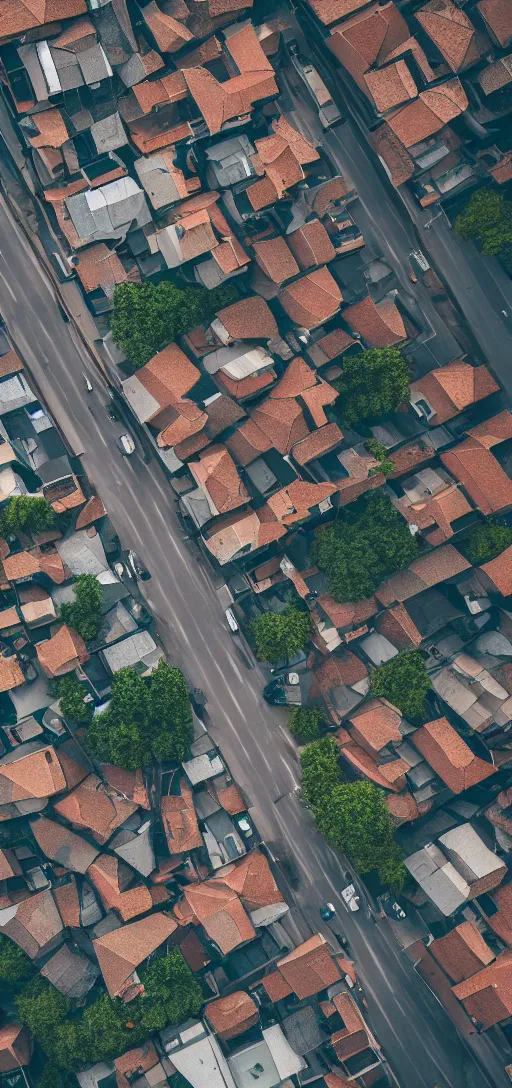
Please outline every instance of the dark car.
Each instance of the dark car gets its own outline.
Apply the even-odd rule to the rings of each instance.
[[[150,612],[146,609],[144,605],[130,596],[130,597],[123,599],[123,604],[137,624],[141,627],[146,627],[150,625],[152,618]]]

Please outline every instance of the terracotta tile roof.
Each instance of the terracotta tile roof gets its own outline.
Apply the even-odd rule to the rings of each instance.
[[[434,957],[454,983],[458,983],[468,978],[483,967],[489,965],[494,959],[494,955],[482,936],[476,925],[470,921],[464,921],[443,937],[433,941],[429,946],[429,951]]]
[[[234,783],[222,789],[216,789],[216,798],[223,809],[231,815],[239,814],[246,811],[247,807],[237,787]]]
[[[277,963],[277,970],[300,1000],[313,995],[338,982],[341,977],[338,966],[328,950],[325,938],[320,934],[316,934],[295,949]]]
[[[249,22],[241,25],[239,29],[225,39],[224,46],[234,61],[240,73],[251,72],[261,72],[266,71],[273,73],[273,66],[264,53],[253,25]]]
[[[503,410],[502,412],[488,420],[468,430],[467,434],[484,446],[489,449],[496,444],[506,440],[512,438],[512,413],[507,410]]]
[[[409,822],[419,817],[418,805],[410,792],[406,790],[400,793],[391,793],[386,795],[385,800],[388,810],[393,819],[395,826],[399,826],[405,822]]]
[[[318,429],[329,422],[325,409],[327,406],[332,405],[339,395],[337,390],[327,382],[320,378],[315,386],[304,390],[301,395],[300,399],[304,403],[310,414],[314,424]]]
[[[253,422],[265,433],[272,444],[282,454],[288,453],[296,442],[305,437],[309,432],[301,407],[297,400],[292,397],[282,401],[268,398],[250,412]]]
[[[329,25],[337,22],[343,19],[357,11],[361,8],[366,6],[369,0],[308,0],[319,19],[325,25]]]
[[[270,178],[265,176],[252,184],[245,191],[247,197],[254,211],[258,211],[265,207],[275,203],[279,198],[275,185]]]
[[[101,286],[105,290],[113,285],[125,282],[127,278],[127,274],[115,250],[110,250],[104,243],[100,242],[81,250],[76,270],[80,280],[86,292],[91,292]]]
[[[510,70],[510,62],[509,58],[503,58],[493,63],[489,64],[482,70],[478,73],[478,81],[485,95],[489,95],[512,82],[512,73]]]
[[[154,0],[143,9],[143,19],[153,35],[160,51],[174,53],[185,44],[193,39],[193,34],[180,22],[160,9]]]
[[[0,654],[0,692],[8,691],[24,683],[25,678],[17,659],[16,654],[7,657]],[[15,612],[15,609],[9,611]]]
[[[302,277],[280,291],[278,295],[279,300],[284,310],[297,325],[310,329],[326,321],[336,313],[343,299],[340,289],[327,268],[323,267],[315,270]]]
[[[477,32],[468,15],[451,0],[431,0],[414,13],[416,18],[453,71],[456,72],[474,63],[481,57],[488,47],[485,37]]]
[[[15,855],[12,850],[7,848],[8,849],[0,849],[0,880],[7,880],[14,876],[18,876],[21,875],[21,869]]]
[[[63,117],[59,109],[53,108],[34,115],[32,119],[39,131],[39,135],[34,137],[29,137],[29,141],[33,148],[49,147],[60,148],[69,138],[68,131]]]
[[[382,68],[367,72],[364,77],[378,111],[383,113],[417,97],[418,91],[415,81],[405,60],[399,60]]]
[[[370,134],[370,141],[376,153],[382,161],[394,187],[398,187],[411,178],[415,170],[415,164],[402,142],[395,134],[386,122]]]
[[[40,565],[36,555],[32,552],[22,551],[4,558],[3,563],[5,574],[9,581],[16,581],[23,578],[32,576],[40,570]]]
[[[234,434],[225,440],[225,444],[236,462],[244,467],[261,454],[272,448],[272,441],[264,431],[250,418],[236,430]]]
[[[388,125],[406,148],[411,147],[439,131],[468,108],[468,100],[460,80],[455,78],[433,89],[421,92],[418,99],[399,109],[388,117]]]
[[[316,367],[321,367],[326,363],[335,359],[355,342],[348,332],[341,328],[337,328],[308,346],[307,351],[309,357]]]
[[[457,485],[453,484],[446,487],[444,491],[433,497],[426,502],[408,505],[402,500],[393,500],[394,504],[411,525],[417,525],[422,531],[427,529],[431,526],[437,526],[434,530],[425,534],[425,539],[434,546],[445,542],[453,535],[452,522],[470,513],[473,508]]]
[[[266,68],[260,71],[245,72],[221,84],[205,67],[184,69],[185,78],[189,90],[205,120],[211,135],[220,132],[225,122],[251,112],[253,104],[263,98],[271,97],[279,92],[273,73]]]
[[[347,650],[343,651],[337,650],[336,655],[331,654],[313,671],[321,693],[326,694],[331,688],[345,685],[350,686],[365,680],[368,675],[368,671],[365,664],[355,655]]]
[[[343,318],[353,331],[359,333],[370,347],[377,348],[389,347],[404,341],[408,336],[400,313],[394,303],[383,300],[377,303],[368,295],[365,299],[346,308],[343,312]]]
[[[436,585],[470,568],[471,564],[459,553],[453,545],[447,544],[430,552],[416,560],[406,569],[384,581],[377,591],[377,597],[385,606],[389,606],[398,601],[403,601],[428,587]]]
[[[32,895],[17,904],[8,921],[2,924],[1,931],[27,952],[32,959],[38,956],[48,943],[62,932],[62,923],[51,890],[49,889]]]
[[[454,416],[468,406],[498,391],[499,387],[485,366],[473,367],[459,359],[446,366],[433,370],[411,385],[411,393],[420,393],[425,396],[436,414],[436,418],[432,420],[432,425],[437,426]]]
[[[53,895],[59,911],[64,927],[69,927],[80,928],[80,908],[76,880],[73,875],[68,883],[53,888]]]
[[[388,610],[375,622],[380,634],[389,639],[389,641],[400,649],[406,649],[417,648],[421,643],[423,638],[405,608],[403,604],[398,604],[393,608]]]
[[[495,962],[453,987],[453,992],[458,999],[462,1001],[469,1016],[473,1016],[481,1025],[481,1030],[485,1030],[501,1020],[510,1017],[512,1010],[512,951],[507,949],[499,954]]]
[[[117,1088],[127,1088],[135,1081],[154,1068],[160,1060],[152,1040],[147,1040],[144,1044],[129,1051],[114,1060],[114,1064],[116,1071]]]
[[[399,759],[379,765],[374,757],[358,744],[354,743],[342,746],[342,755],[356,771],[362,774],[375,784],[384,789],[400,792],[406,784],[405,774],[409,770],[409,766],[403,760]]]
[[[446,718],[442,717],[425,725],[415,732],[410,739],[441,779],[453,792],[458,794],[484,780],[494,773],[496,769],[492,763],[487,762],[476,756]]]
[[[278,336],[278,328],[274,317],[265,300],[255,295],[243,299],[219,311],[217,317],[226,329],[231,339],[272,339]]]
[[[512,11],[510,5],[509,0],[479,0],[476,6],[491,33],[503,48],[507,47],[512,40]]]
[[[31,829],[38,845],[46,857],[74,872],[85,873],[97,856],[99,851],[85,840],[64,826],[43,816],[39,816],[36,820],[31,822]]]
[[[357,626],[373,616],[378,609],[378,605],[374,597],[360,602],[345,602],[341,603],[336,601],[328,594],[321,594],[318,598],[318,604],[322,606],[333,623],[338,629],[347,627],[353,624]]]
[[[24,0],[2,0],[0,39],[17,36],[32,28],[48,23],[81,15],[87,10],[85,0],[50,0],[43,0],[39,4],[29,3]]]
[[[289,245],[301,268],[306,269],[326,264],[334,258],[336,254],[334,247],[324,226],[319,219],[312,219],[302,227],[287,236]]]
[[[132,90],[141,108],[145,113],[149,113],[155,106],[172,103],[187,98],[188,94],[187,84],[181,71],[177,71],[156,80],[146,80],[134,86]]]
[[[203,846],[203,838],[198,826],[198,822],[193,799],[192,791],[183,775],[180,784],[180,793],[176,795],[164,796],[161,800],[161,817],[170,855],[185,853],[196,848]]]
[[[256,910],[261,907],[283,902],[282,896],[273,877],[269,864],[264,854],[257,850],[248,854],[238,862],[230,864],[217,871],[215,879],[220,881],[239,896],[245,908],[250,911]]]
[[[47,747],[23,756],[10,763],[0,763],[0,803],[14,802],[30,798],[45,798],[66,789],[67,783],[62,767],[53,748]]]
[[[161,946],[177,928],[176,922],[166,913],[160,912],[112,931],[93,941],[93,946],[109,995],[114,998],[123,988],[135,969],[154,951]]]
[[[336,423],[328,423],[311,433],[294,445],[293,450],[293,456],[295,460],[299,465],[303,465],[320,456],[335,449],[343,439],[343,434]]]
[[[226,513],[239,507],[249,500],[250,496],[246,487],[242,480],[227,448],[221,444],[208,447],[207,451],[199,455],[199,462],[190,464],[190,470],[194,478],[208,495],[214,508],[213,513],[221,514]]]
[[[78,787],[54,805],[55,811],[71,823],[79,827],[90,830],[98,843],[104,844],[118,827],[137,810],[137,806],[129,800],[118,795],[114,791],[106,789],[96,774],[89,774]]]
[[[293,993],[292,985],[291,987],[278,970],[276,970],[262,979],[261,982],[272,1002],[276,1002],[283,999]]]
[[[75,525],[75,531],[88,527],[96,521],[105,516],[106,511],[101,499],[97,495],[93,495],[88,501],[77,517]]]
[[[213,531],[203,539],[209,550],[222,565],[233,558],[244,548],[251,552],[263,547],[285,535],[286,529],[278,521],[264,523],[255,511],[251,511],[234,520],[234,515],[230,515],[222,525],[217,523]]]
[[[317,160],[321,157],[315,147],[295,128],[282,116],[272,121],[272,128],[275,134],[283,140],[293,152],[296,159],[301,165],[305,165]],[[274,150],[276,150],[277,145],[274,145]]]
[[[160,409],[173,405],[177,407],[177,402],[189,392],[199,379],[199,371],[189,360],[182,350],[175,343],[171,343],[156,355],[143,367],[136,372],[137,379],[158,403]]]
[[[74,669],[80,663],[87,661],[88,657],[84,641],[76,632],[64,623],[55,635],[46,641],[37,644],[36,648],[39,661],[47,676],[53,677],[60,676]]]
[[[237,1036],[259,1023],[259,1014],[258,1007],[252,998],[246,993],[242,991],[237,991],[225,997],[210,1002],[205,1008],[205,1016],[216,1034],[222,1039],[227,1040]]]
[[[359,742],[364,742],[373,752],[377,752],[392,742],[401,743],[402,737],[399,728],[402,717],[401,712],[386,700],[371,699],[359,710],[354,712],[349,719],[354,734]]]
[[[286,241],[282,236],[253,243],[253,248],[256,262],[266,275],[274,282],[279,284],[299,273],[299,267]]]
[[[176,412],[175,419],[158,434],[157,441],[159,447],[163,448],[175,446],[202,432],[208,418],[206,413],[190,401],[183,399],[176,404],[180,407]],[[207,444],[202,442],[201,446]]]
[[[154,903],[151,890],[143,885],[126,890],[126,886],[130,883],[133,875],[129,869],[118,859],[106,854],[101,854],[87,870],[87,877],[91,880],[99,894],[106,910],[116,910],[125,922],[152,909]]]
[[[139,769],[135,772],[128,771],[116,766],[105,763],[100,763],[100,769],[101,773],[107,783],[134,802],[136,805],[148,810],[151,808],[147,792],[144,783],[142,770]]]
[[[257,936],[254,928],[238,896],[219,879],[215,877],[195,886],[191,885],[184,888],[184,896],[174,907],[175,916],[180,924],[201,924],[210,938],[219,948],[222,955],[226,955],[235,948]]]
[[[500,511],[512,504],[512,482],[491,452],[482,446],[480,442],[472,437],[451,450],[441,454],[441,461],[454,477],[460,481],[472,500],[480,509],[486,515]]]
[[[505,596],[512,594],[512,544],[494,559],[482,565],[480,569],[490,578],[497,590]]]
[[[14,350],[7,351],[7,353],[0,357],[0,378],[6,377],[23,370],[23,365],[17,354]]]
[[[271,399],[278,399],[295,398],[307,390],[317,385],[319,380],[317,375],[308,365],[301,356],[296,356],[289,364],[283,376],[270,394]]]

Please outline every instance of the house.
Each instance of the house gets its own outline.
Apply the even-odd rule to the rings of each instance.
[[[464,921],[457,926],[444,936],[433,941],[429,946],[429,950],[453,983],[458,983],[475,974],[494,960],[494,954],[486,943],[475,923],[470,921]]]
[[[258,1007],[250,995],[241,990],[230,995],[210,1002],[205,1008],[205,1018],[208,1022],[217,1036],[223,1040],[229,1040],[247,1031],[259,1023],[259,1012]]]
[[[409,739],[414,745],[449,789],[458,794],[484,780],[496,772],[495,766],[474,754],[469,746],[444,717],[426,724],[414,732]]]
[[[181,777],[179,784],[179,793],[162,797],[161,802],[161,811],[162,821],[170,855],[186,853],[203,845],[203,837],[199,829],[192,791],[185,778]]]
[[[414,411],[431,426],[439,426],[482,399],[498,391],[499,387],[486,367],[482,365],[474,367],[460,360],[455,360],[447,366],[436,368],[411,384],[410,399]]]
[[[75,669],[86,661],[88,657],[84,641],[73,629],[63,624],[55,635],[43,642],[37,644],[36,648],[39,661],[46,675],[52,678],[61,676]]]
[[[127,922],[140,915],[148,912],[156,905],[164,902],[169,898],[165,888],[149,888],[142,884],[131,887],[134,877],[133,871],[119,859],[103,853],[90,865],[87,871],[87,876],[92,882],[106,910],[118,913],[123,922]]]
[[[262,984],[271,1001],[277,1001],[293,993],[301,1000],[320,993],[341,980],[341,975],[338,965],[329,952],[325,938],[317,933],[276,963],[276,969],[262,979]]]
[[[84,874],[98,855],[99,851],[83,838],[61,824],[41,815],[29,825],[39,847],[46,857],[72,871]]]
[[[468,901],[497,887],[505,876],[506,866],[486,845],[470,823],[464,823],[440,836],[437,844],[431,843],[403,860],[407,868],[425,894],[430,898],[442,914],[448,917]]]
[[[20,1067],[28,1066],[32,1055],[32,1042],[28,1030],[20,1024],[10,1022],[4,1025],[0,1030],[0,1073],[16,1072]]]
[[[101,845],[107,842],[115,830],[133,815],[138,806],[128,799],[105,787],[97,775],[91,773],[76,788],[54,804],[55,812],[76,827],[90,831],[97,842]]]
[[[145,919],[133,922],[105,934],[93,941],[93,947],[110,997],[120,997],[125,1003],[144,992],[136,974],[137,967],[147,959],[149,955],[162,945],[177,928],[176,922],[166,912],[158,912]]]
[[[50,889],[33,894],[19,903],[0,908],[0,932],[11,939],[33,960],[37,959],[56,949],[63,941],[63,923]]]
[[[495,961],[453,987],[453,993],[462,1003],[469,1016],[477,1023],[479,1030],[486,1030],[495,1024],[510,1017],[512,1005],[510,994],[510,984],[512,965],[512,954],[508,949],[503,951],[497,956]]]
[[[481,733],[494,723],[504,727],[512,718],[512,702],[508,691],[496,678],[493,674],[468,654],[462,653],[454,657],[450,663],[442,668],[432,676],[433,688],[449,707],[475,732]]]
[[[508,510],[512,503],[512,481],[491,451],[492,447],[512,437],[512,414],[505,410],[491,419],[470,429],[467,438],[453,449],[440,454],[441,461],[455,479],[459,480],[464,489],[475,504],[486,516]]]

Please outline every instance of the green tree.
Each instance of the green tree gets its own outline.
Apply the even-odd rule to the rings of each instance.
[[[67,717],[72,721],[81,725],[85,725],[89,724],[93,716],[93,704],[84,702],[84,686],[78,679],[75,673],[73,672],[66,675],[59,680],[58,687],[58,695],[62,712]]]
[[[457,216],[454,227],[461,237],[467,240],[474,240],[479,246],[484,254],[491,255],[498,255],[512,244],[512,202],[505,199],[504,195],[492,188],[485,188],[477,191],[472,195],[463,213]]]
[[[323,799],[322,805],[314,809],[317,825],[331,847],[344,853],[362,875],[378,869],[382,883],[387,883],[391,880],[394,890],[400,890],[406,878],[406,871],[403,865],[401,852],[393,837],[393,830],[383,791],[370,782],[358,781],[335,786]]]
[[[312,562],[328,575],[330,592],[337,601],[358,601],[371,597],[383,579],[406,567],[417,557],[419,549],[416,538],[411,535],[407,523],[387,497],[378,491],[373,491],[348,506],[334,523],[317,531],[312,549]]]
[[[317,708],[295,707],[289,711],[289,725],[290,731],[300,744],[308,744],[321,736],[323,729],[323,720],[321,712]]]
[[[28,1028],[41,1045],[46,1054],[51,1057],[52,1051],[52,1043],[57,1026],[63,1023],[73,1008],[74,1002],[62,994],[41,976],[37,975],[23,989],[16,998],[17,1013],[20,1019]]]
[[[114,306],[111,322],[113,340],[123,350],[132,366],[137,369],[149,361],[158,351],[197,324],[211,321],[219,310],[235,302],[239,297],[232,285],[228,284],[209,290],[198,286],[181,288],[166,280],[157,285],[147,282],[139,284],[124,283],[116,286],[114,294]]]
[[[40,1075],[36,1081],[37,1088],[69,1088],[70,1084],[69,1078],[63,1070],[57,1066],[55,1062],[47,1061]]]
[[[419,650],[402,652],[381,667],[373,671],[371,675],[371,691],[376,696],[386,698],[392,703],[407,717],[418,717],[424,712],[425,698],[432,685]]]
[[[332,737],[327,736],[308,745],[301,754],[302,791],[305,800],[315,812],[321,808],[325,800],[333,789],[344,781],[339,762],[339,748]]]
[[[120,670],[113,679],[111,700],[106,710],[92,719],[87,732],[87,744],[92,754],[98,759],[132,770],[146,766],[152,758],[182,760],[188,752],[192,739],[192,721],[189,698],[184,678],[180,671],[161,661],[149,681],[142,678],[134,668],[128,667]]]
[[[169,949],[166,956],[157,959],[139,971],[146,992],[130,1005],[130,1011],[134,1010],[134,1019],[144,1033],[161,1029],[169,1023],[178,1024],[198,1014],[204,1002],[204,998],[200,984],[194,977],[178,948]]]
[[[388,452],[384,446],[376,440],[370,439],[365,442],[365,446],[368,452],[374,456],[379,462],[379,466],[370,470],[369,475],[374,475],[380,472],[386,477],[395,471],[395,463],[388,457]]]
[[[190,699],[185,679],[180,669],[170,666],[163,658],[159,663],[151,678],[149,697],[149,720],[153,754],[157,760],[173,760],[182,761],[189,752],[193,737],[193,732]]]
[[[25,981],[34,973],[34,969],[31,960],[21,948],[3,934],[0,934],[0,981],[14,985]]]
[[[102,602],[102,593],[100,584],[94,575],[84,574],[78,576],[73,586],[74,594],[74,601],[62,603],[60,610],[60,619],[71,627],[86,641],[92,640],[97,636],[101,622]]]
[[[20,532],[31,533],[40,533],[54,528],[56,523],[56,516],[49,502],[43,497],[24,495],[12,497],[2,511],[0,517],[0,532],[2,536],[15,535]]]
[[[503,550],[512,544],[512,528],[505,524],[490,518],[484,523],[473,525],[468,532],[466,539],[457,546],[472,565],[479,565],[487,562],[499,555]]]
[[[335,409],[342,425],[351,426],[362,420],[383,416],[395,410],[401,402],[408,399],[410,388],[410,371],[406,359],[398,349],[393,347],[381,349],[370,349],[344,359],[342,376],[333,382],[340,394]]]
[[[256,652],[259,659],[275,663],[283,659],[289,659],[304,649],[310,637],[311,623],[309,613],[289,605],[282,613],[266,612],[258,616],[252,624],[252,631],[256,645]]]

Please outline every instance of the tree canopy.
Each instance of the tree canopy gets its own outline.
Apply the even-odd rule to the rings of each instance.
[[[124,351],[129,361],[135,369],[140,368],[169,343],[197,324],[211,321],[219,310],[235,302],[239,297],[232,285],[228,284],[209,290],[200,286],[179,288],[166,279],[157,285],[147,282],[140,284],[125,283],[117,285],[114,292],[114,306],[111,322],[113,339],[117,346]]]
[[[309,640],[311,629],[311,620],[308,612],[296,608],[290,604],[282,613],[267,612],[260,615],[252,622],[252,631],[256,645],[256,652],[259,659],[274,663],[288,659],[302,651]]]
[[[455,229],[462,238],[475,241],[486,255],[499,255],[512,244],[512,202],[507,200],[503,194],[492,188],[480,189],[473,193],[463,213],[458,215],[455,221]]]
[[[289,727],[292,734],[300,744],[308,744],[321,736],[323,729],[323,721],[321,712],[318,708],[294,707],[289,711]]]
[[[371,676],[371,691],[376,696],[386,698],[397,707],[407,717],[416,717],[423,714],[425,705],[425,698],[432,685],[424,664],[423,659],[419,651],[414,650],[401,653],[379,668],[372,671]]]
[[[334,409],[343,426],[351,426],[363,420],[382,416],[394,411],[401,402],[408,399],[410,388],[410,370],[406,359],[397,348],[392,347],[381,349],[370,349],[344,358],[342,376],[333,383],[340,393]]]
[[[379,466],[370,470],[369,475],[373,475],[380,472],[385,476],[390,475],[395,469],[395,462],[389,457],[388,452],[384,446],[375,439],[370,439],[365,442],[365,446],[368,452],[379,461]]]
[[[78,576],[73,586],[74,596],[74,601],[62,603],[60,610],[60,619],[71,627],[86,641],[92,640],[97,636],[101,622],[102,606],[102,593],[100,584],[94,575],[84,574]]]
[[[203,1003],[202,989],[177,948],[173,948],[164,956],[141,968],[139,972],[146,993],[130,1003],[129,1008],[119,999],[112,999],[105,993],[78,1014],[75,1003],[61,994],[40,975],[30,982],[19,995],[16,1002],[19,1017],[35,1037],[50,1060],[45,1069],[49,1069],[43,1081],[43,1088],[50,1088],[52,1070],[74,1071],[87,1064],[113,1059],[146,1039],[149,1032],[163,1029],[168,1023],[177,1024],[198,1013]]]
[[[20,531],[27,533],[38,533],[53,529],[56,523],[56,516],[50,504],[44,497],[24,495],[17,495],[10,499],[0,514],[0,533],[4,536],[16,535]]]
[[[312,562],[328,575],[330,592],[337,601],[354,602],[371,597],[383,579],[406,567],[417,557],[419,549],[416,538],[411,535],[407,523],[391,503],[389,499],[378,491],[373,491],[346,507],[341,515],[334,523],[317,531],[312,549]]]
[[[307,747],[301,757],[303,794],[314,814],[317,826],[331,847],[345,854],[362,875],[378,869],[381,882],[399,890],[407,875],[401,859],[401,852],[393,837],[393,830],[383,791],[367,781],[344,782],[338,760],[338,749],[333,739],[327,737]]]
[[[33,974],[34,970],[32,962],[26,953],[10,939],[4,935],[0,933],[0,981],[13,985],[18,984],[26,980]]]
[[[484,522],[472,526],[468,532],[466,539],[456,545],[472,565],[478,565],[488,562],[497,556],[506,548],[512,544],[512,528],[494,519],[489,518]]]
[[[192,743],[192,720],[189,695],[183,673],[162,659],[149,680],[143,679],[132,666],[122,669],[113,677],[111,700],[106,710],[92,719],[87,732],[87,744],[92,754],[99,759],[133,771],[148,764],[152,758],[183,761]]]
[[[81,725],[85,725],[89,724],[93,716],[93,704],[84,702],[84,696],[85,692],[84,685],[79,681],[74,671],[62,677],[58,683],[58,696],[62,713],[72,721]]]

